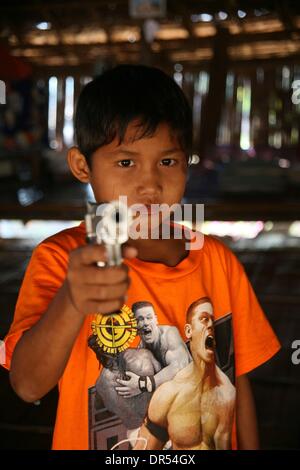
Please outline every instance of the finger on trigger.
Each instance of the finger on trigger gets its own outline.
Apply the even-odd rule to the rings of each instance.
[[[104,245],[88,245],[80,249],[81,250],[80,255],[80,260],[82,264],[84,264],[88,265],[96,263],[98,261],[107,261],[108,258],[106,249]]]

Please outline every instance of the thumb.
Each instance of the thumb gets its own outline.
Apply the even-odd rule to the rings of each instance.
[[[122,246],[122,253],[124,258],[128,258],[129,259],[137,257],[138,251],[136,248],[127,244],[124,244],[123,248]]]
[[[131,378],[135,376],[135,374],[129,371],[126,371],[126,376],[130,377]]]

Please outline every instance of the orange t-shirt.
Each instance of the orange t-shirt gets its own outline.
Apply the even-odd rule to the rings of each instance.
[[[195,382],[189,378],[195,364],[193,353],[198,350],[198,361],[206,360],[211,364],[215,382],[223,388],[225,399],[219,407],[229,413],[215,411],[218,423],[223,415],[232,416],[231,422],[223,423],[219,430],[224,442],[234,427],[234,377],[247,373],[269,359],[279,350],[280,346],[259,304],[242,266],[231,251],[219,241],[210,236],[205,236],[202,249],[189,251],[189,255],[173,268],[160,263],[145,262],[138,259],[126,260],[131,278],[125,309],[131,316],[129,322],[136,318],[135,339],[111,366],[100,367],[95,351],[88,346],[88,340],[93,333],[96,341],[102,334],[110,342],[112,331],[107,325],[102,328],[97,323],[91,328],[95,315],[87,316],[75,342],[65,370],[59,382],[59,399],[53,441],[53,449],[110,449],[142,424],[144,414],[154,390],[153,399],[158,399],[162,390],[184,396],[188,404],[190,389],[181,390],[178,384],[182,383],[186,387]],[[23,333],[40,319],[63,282],[67,271],[69,252],[85,243],[85,227],[83,223],[76,227],[65,230],[43,241],[34,251],[21,287],[11,328],[5,339],[6,347],[6,362],[3,366],[9,369],[14,348]],[[195,339],[188,344],[185,329],[187,311],[190,305],[199,300],[195,308],[199,322],[193,329]],[[125,387],[125,383],[117,383],[116,378],[123,379],[136,378],[137,396],[126,397],[115,390],[116,386]],[[115,329],[115,344],[123,345],[122,338],[126,330]],[[177,429],[173,425],[170,440],[185,442]],[[215,427],[211,439],[212,446],[218,447]],[[192,424],[185,421],[181,429],[187,429]],[[210,400],[214,397],[215,390],[211,388]],[[137,309],[133,315],[131,308],[135,305]],[[213,329],[210,323],[213,318]]]

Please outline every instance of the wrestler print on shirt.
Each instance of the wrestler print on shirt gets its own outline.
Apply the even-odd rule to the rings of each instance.
[[[94,387],[89,389],[89,437],[91,449],[128,449],[132,448],[149,449],[167,448],[180,449],[230,449],[230,441],[235,399],[233,339],[230,313],[214,322],[213,307],[209,298],[202,297],[191,304],[187,312],[185,338],[182,339],[176,326],[159,325],[154,307],[150,301],[135,302],[131,307],[125,306],[129,322],[139,338],[138,347],[126,349],[114,354],[109,352],[109,341],[104,346],[95,326],[89,340],[89,345],[94,351],[103,367]],[[112,330],[105,331],[101,334],[112,341]],[[120,325],[116,322],[114,331],[121,337],[121,333],[118,329]]]

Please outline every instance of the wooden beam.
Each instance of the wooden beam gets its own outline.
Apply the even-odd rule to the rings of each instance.
[[[166,50],[171,51],[185,48],[191,50],[202,47],[204,48],[213,46],[214,37],[201,38],[193,37],[192,38],[169,40],[155,40],[155,43]],[[289,35],[283,31],[283,32],[248,34],[232,35],[228,35],[228,47],[236,45],[249,44],[255,42],[276,41],[280,42],[289,39]],[[45,50],[49,51],[58,47],[55,45],[36,45],[28,43],[25,43],[15,48],[22,49],[28,48]],[[109,44],[110,47],[121,46],[123,51],[124,48],[133,49],[139,46],[140,40],[134,43],[126,42],[114,42]],[[105,42],[104,44],[76,44],[76,51],[81,50],[85,51],[93,47],[105,48],[109,45]],[[298,28],[291,33],[300,35],[300,29]],[[75,47],[72,45],[64,45],[67,47]],[[15,47],[9,46],[13,50]],[[109,26],[102,25],[104,28]]]

